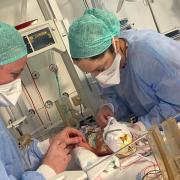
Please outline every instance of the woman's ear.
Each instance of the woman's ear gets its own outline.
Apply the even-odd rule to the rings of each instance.
[[[127,41],[124,39],[120,39],[122,38],[118,39],[118,43],[117,41],[118,47],[118,52],[119,52],[125,56],[126,56],[127,50],[126,52],[127,48]]]
[[[114,49],[114,52],[117,53],[119,48],[118,39],[119,38],[114,38],[113,36],[112,41],[112,45]]]

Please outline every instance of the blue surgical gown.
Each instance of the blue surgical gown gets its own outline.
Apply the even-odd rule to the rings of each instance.
[[[126,60],[127,64],[124,69],[120,69],[120,84],[107,88],[102,89],[102,94],[105,98],[108,103],[113,103],[115,111],[115,115],[118,120],[126,121],[131,115],[137,116],[139,121],[141,121],[148,129],[152,124],[157,123],[158,125],[164,120],[169,117],[175,116],[176,114],[180,113],[180,43],[163,35],[158,33],[151,30],[129,30],[121,33],[120,37],[127,39],[128,43],[128,47]]]
[[[38,141],[34,140],[29,149],[25,151],[20,151],[15,140],[11,135],[4,125],[1,119],[0,120],[0,180],[44,180],[45,178],[39,173],[35,171],[38,167],[39,166],[43,156],[37,146]]]

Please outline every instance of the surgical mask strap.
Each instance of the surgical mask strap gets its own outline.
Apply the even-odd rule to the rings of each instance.
[[[112,40],[113,38],[114,50],[116,54],[117,52],[116,43],[115,42],[115,38],[113,36]]]

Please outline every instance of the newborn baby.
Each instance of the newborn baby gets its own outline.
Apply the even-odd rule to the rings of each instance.
[[[120,149],[131,143],[133,140],[133,138],[131,133],[129,130],[127,125],[123,123],[119,122],[117,122],[115,118],[111,117],[109,117],[108,123],[106,127],[103,129],[99,129],[96,133],[96,135],[94,139],[95,143],[95,147],[93,147],[92,140],[92,139],[87,142],[89,143],[83,142],[81,142],[79,146],[84,147],[95,153],[96,155],[101,156],[112,154],[113,152],[117,152],[119,149],[118,155],[116,156],[121,157],[126,156],[131,154],[136,150],[135,147],[131,146],[129,146],[121,150]]]

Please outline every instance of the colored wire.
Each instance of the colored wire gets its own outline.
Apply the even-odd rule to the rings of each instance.
[[[121,165],[122,168],[126,168],[132,165],[133,164],[138,162],[139,163],[140,162],[147,161],[153,164],[154,168],[156,165],[156,164],[148,158],[147,158],[142,155],[138,153],[136,154],[134,154],[139,156],[131,163],[126,166],[123,166]],[[131,156],[129,156],[129,157],[125,159],[125,161],[122,161],[121,164],[125,162],[127,160],[133,157],[135,155]],[[149,166],[147,167],[151,167],[153,166]],[[141,160],[142,159],[144,160]],[[143,170],[144,172],[144,169]]]
[[[58,87],[58,88],[59,97],[61,97],[61,90],[60,85],[59,78],[57,73],[55,73],[57,83]]]
[[[53,61],[49,66],[49,70],[55,74],[56,81],[58,86],[58,89],[59,97],[61,97],[61,91],[60,84],[60,80],[58,76],[58,69],[57,65],[53,64],[55,63]],[[48,59],[53,60],[54,59],[53,56],[52,52],[50,55],[50,58]]]
[[[45,110],[48,117],[49,121],[51,121],[51,119],[46,107],[43,99],[37,85],[32,75],[32,73],[28,64],[26,64],[28,69],[31,76],[36,89],[38,93],[38,95],[41,100],[43,104],[43,106]]]
[[[153,163],[153,165],[148,166],[141,171],[144,171],[145,174],[148,168],[154,167],[155,170],[156,166],[158,165]]]
[[[121,168],[127,168],[134,164],[134,163],[140,162],[141,157],[140,158],[139,157],[134,160],[132,163],[128,164],[129,165],[123,166],[122,165],[120,166],[120,170]],[[124,163],[123,162],[121,164]],[[124,161],[124,162],[126,162]],[[127,159],[126,159],[127,160]]]
[[[154,169],[153,170],[158,170],[159,172],[159,169],[158,165],[153,163],[153,165],[148,166],[145,168],[141,170],[141,174],[143,174],[147,176],[145,177],[149,176],[147,175],[146,174],[151,171],[150,169],[147,173],[146,171],[150,168],[152,169],[153,166]],[[144,176],[143,175],[143,177],[144,177]],[[157,169],[157,168],[158,168],[158,169]]]
[[[22,80],[22,84],[31,102],[31,104],[32,104],[35,111],[38,117],[41,122],[42,125],[44,125],[44,124],[37,110],[31,97],[24,83],[23,82]]]
[[[155,177],[150,177],[154,179],[155,178],[159,177],[161,174],[160,175],[160,170],[152,170],[148,172],[142,177],[142,180],[143,180],[147,177],[149,176],[147,175],[153,174],[154,175],[158,175]]]
[[[157,165],[150,159],[138,153],[139,156],[145,160],[152,163],[155,167]]]

